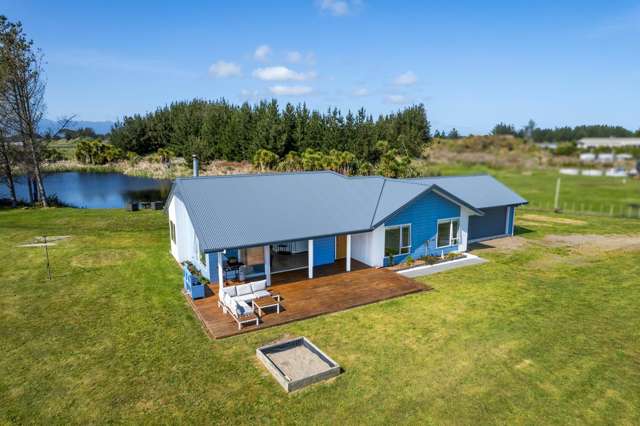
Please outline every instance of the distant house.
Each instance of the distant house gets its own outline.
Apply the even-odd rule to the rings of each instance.
[[[604,163],[610,163],[614,162],[615,158],[615,154],[613,153],[600,153],[597,158],[599,162]]]
[[[581,153],[579,157],[581,162],[592,162],[596,160],[596,154],[592,153]]]
[[[513,235],[515,208],[528,202],[489,175],[392,179],[381,177],[348,177],[332,172],[293,173],[177,178],[166,203],[170,224],[171,253],[178,262],[190,261],[209,280],[222,284],[228,273],[228,264],[241,262],[248,276],[265,276],[269,283],[271,274],[298,269],[308,270],[308,278],[314,277],[314,267],[340,262],[350,272],[352,261],[372,268],[387,265],[391,257],[396,264],[409,256],[417,258],[427,255],[443,255],[453,251],[465,252],[469,243]]]
[[[605,138],[583,138],[577,141],[577,146],[580,148],[589,148],[608,147],[612,148],[627,147],[640,147],[640,138],[628,138],[609,137]]]

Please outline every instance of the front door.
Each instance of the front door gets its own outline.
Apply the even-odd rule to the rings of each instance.
[[[336,236],[336,259],[341,259],[346,258],[346,253],[347,239],[346,235],[340,235]]]

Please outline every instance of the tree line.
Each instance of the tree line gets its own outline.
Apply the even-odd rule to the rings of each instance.
[[[189,157],[195,153],[203,162],[218,159],[233,161],[252,160],[257,152],[264,150],[271,152],[281,159],[291,152],[300,153],[311,150],[327,153],[333,151],[349,152],[360,160],[376,164],[380,159],[379,141],[386,141],[388,147],[403,156],[412,157],[419,156],[430,139],[430,127],[423,104],[414,105],[394,113],[379,116],[376,120],[362,108],[353,114],[350,110],[345,115],[336,108],[323,112],[309,109],[306,104],[295,105],[288,103],[281,109],[276,100],[262,101],[254,105],[247,103],[235,105],[223,99],[212,101],[195,99],[190,101],[176,102],[148,114],[126,117],[115,125],[110,135],[110,142],[125,152],[133,152],[143,155],[155,152],[161,148],[169,149],[178,156]]]
[[[567,126],[551,128],[541,128],[537,127],[534,121],[530,120],[528,124],[518,129],[512,124],[501,122],[494,126],[491,133],[494,135],[511,135],[539,142],[574,142],[582,138],[591,137],[640,137],[640,129],[633,131],[620,126],[604,125],[583,125],[572,127]]]

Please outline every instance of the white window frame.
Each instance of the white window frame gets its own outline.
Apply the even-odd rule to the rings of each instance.
[[[436,234],[436,249],[446,248],[460,244],[460,229],[461,217],[453,217],[451,218],[440,219],[437,221]],[[438,245],[439,237],[439,231],[440,223],[450,222],[449,231],[449,245],[440,246]],[[453,224],[454,220],[458,222],[458,226],[457,235],[453,236]]]
[[[386,252],[386,230],[400,229],[400,240],[398,249],[399,253],[392,256],[394,257],[407,255],[411,253],[412,228],[411,223],[406,223],[408,224],[404,224],[389,226],[385,226],[385,241],[384,246]],[[409,245],[404,245],[405,242],[403,241],[402,230],[403,227],[409,227]],[[403,249],[407,249],[406,253],[401,252]]]

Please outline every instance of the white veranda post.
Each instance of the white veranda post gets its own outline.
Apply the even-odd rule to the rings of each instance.
[[[346,270],[347,272],[351,271],[351,234],[347,234],[346,239]]]
[[[313,251],[314,247],[313,246],[313,240],[311,239],[309,240],[308,241],[308,278],[311,279],[313,278],[313,256],[314,258]]]
[[[223,253],[218,251],[217,256],[217,265],[218,275],[219,293],[222,293],[222,289],[224,288],[223,257]]]
[[[263,252],[264,264],[266,281],[266,285],[269,286],[271,285],[271,261],[270,256],[271,254],[270,245],[265,245],[263,248]]]

